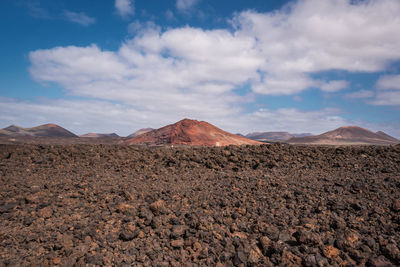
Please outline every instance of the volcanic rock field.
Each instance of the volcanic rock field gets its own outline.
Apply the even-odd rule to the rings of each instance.
[[[51,145],[28,144],[4,145],[0,149],[0,266],[315,266],[400,266],[400,146],[300,146],[276,144],[272,145],[209,147],[155,147],[95,144]]]

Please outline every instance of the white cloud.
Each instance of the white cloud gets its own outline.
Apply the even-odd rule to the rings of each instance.
[[[124,18],[134,15],[135,11],[134,6],[134,0],[115,0],[115,7],[118,14],[119,15]]]
[[[256,48],[264,62],[260,67],[261,79],[264,83],[257,86],[259,93],[276,94],[277,90],[273,88],[274,83],[283,85],[277,89],[286,95],[306,89],[310,82],[304,82],[310,73],[333,70],[344,70],[352,72],[374,72],[384,70],[391,61],[400,59],[400,35],[396,33],[400,27],[400,1],[394,0],[377,0],[352,2],[345,0],[305,0],[295,2],[278,12],[261,14],[253,11],[248,11],[237,14],[232,21],[237,30],[236,36],[245,36],[258,38]],[[295,89],[287,80],[287,72],[292,77],[303,77]],[[279,78],[280,82],[270,83],[270,77]],[[284,83],[289,83],[285,87]]]
[[[378,80],[376,84],[377,91],[376,92],[376,99],[370,102],[371,104],[385,106],[389,106],[400,105],[400,75],[382,75]]]
[[[176,8],[181,12],[188,12],[194,8],[194,6],[200,2],[200,0],[177,0],[176,3]]]
[[[326,109],[311,111],[302,111],[292,108],[281,108],[283,109],[271,110],[261,109],[245,116],[245,122],[252,131],[286,131],[294,133],[309,132],[316,134],[322,133],[328,130],[331,130],[345,125],[349,125],[352,123],[338,115],[342,111],[335,109]]]
[[[385,75],[383,76],[378,79],[376,86],[378,89],[379,90],[400,90],[400,75]]]
[[[89,16],[82,12],[79,12],[79,13],[66,10],[65,12],[64,10],[64,15],[66,19],[72,22],[74,22],[84,26],[88,26],[95,23],[96,21],[96,19]]]
[[[344,98],[351,99],[359,99],[370,98],[374,96],[374,92],[373,91],[365,90],[362,90],[358,91],[350,93],[344,95]]]
[[[368,103],[382,106],[393,106],[400,105],[400,91],[377,91],[376,95],[376,99]]]
[[[72,46],[32,51],[29,56],[31,63],[30,73],[39,82],[53,82],[62,87],[69,94],[99,100],[110,104],[117,100],[123,107],[145,115],[148,122],[170,123],[184,117],[189,117],[213,121],[234,130],[235,121],[244,116],[244,98],[235,91],[245,85],[249,85],[254,95],[260,94],[281,95],[294,95],[310,87],[332,92],[347,88],[349,83],[343,80],[324,82],[312,78],[312,74],[335,69],[362,72],[383,71],[389,63],[400,58],[400,36],[398,32],[400,25],[400,2],[394,0],[362,1],[352,4],[345,0],[305,0],[295,2],[288,7],[274,13],[260,13],[248,11],[237,14],[232,21],[234,29],[205,30],[191,27],[174,28],[163,31],[153,23],[132,23],[129,28],[134,37],[123,42],[118,51],[104,51],[95,44],[85,47]],[[261,118],[267,119],[277,116],[269,125],[274,128],[297,127],[302,123],[312,128],[311,121],[319,121],[322,125],[317,130],[328,130],[344,121],[332,113],[325,111],[319,118],[317,114],[290,110],[281,110],[251,114],[260,119],[252,122],[257,126],[261,125]],[[133,10],[133,1],[115,1],[117,10]],[[388,100],[382,95],[377,95],[377,104]],[[250,127],[250,118],[241,121]],[[287,125],[279,121],[286,116]],[[397,103],[399,98],[393,98],[391,103]],[[301,115],[312,119],[303,121]]]
[[[166,92],[182,94],[207,85],[225,91],[231,91],[247,82],[256,93],[263,94],[284,95],[296,94],[310,87],[318,87],[322,83],[310,77],[310,73],[335,69],[354,71],[376,71],[381,70],[394,59],[400,59],[400,39],[397,34],[400,24],[400,2],[387,0],[362,2],[352,5],[348,1],[338,0],[321,1],[307,0],[297,2],[290,7],[274,13],[259,13],[248,11],[236,15],[233,21],[237,31],[219,30],[205,30],[188,27],[171,29],[161,33],[160,27],[131,25],[136,37],[125,42],[117,52],[101,51],[97,46],[85,47],[62,47],[46,50],[35,51],[31,53],[32,71],[33,76],[40,81],[52,81],[60,84],[77,94],[107,99],[112,98],[137,99],[138,92],[144,88],[155,96],[159,94],[158,89]],[[347,87],[347,81],[332,81],[322,85],[321,89],[327,91],[336,91]],[[113,87],[118,93],[105,95],[102,86]]]
[[[325,92],[336,92],[340,91],[349,87],[349,82],[342,80],[334,80],[332,81],[326,82],[321,84],[320,87],[321,90]]]

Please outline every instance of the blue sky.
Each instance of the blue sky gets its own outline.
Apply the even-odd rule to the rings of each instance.
[[[347,0],[305,0],[295,1],[261,0],[247,1],[165,0],[161,1],[121,0],[96,1],[82,0],[2,0],[0,4],[0,30],[3,37],[0,43],[0,128],[13,124],[28,127],[46,123],[56,123],[78,134],[89,132],[115,132],[121,135],[127,135],[141,128],[148,127],[158,128],[186,117],[206,121],[231,132],[278,131],[321,133],[345,125],[356,125],[376,131],[381,130],[400,138],[400,2],[396,0],[351,1]]]

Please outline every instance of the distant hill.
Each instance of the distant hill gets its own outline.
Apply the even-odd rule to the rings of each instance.
[[[113,138],[118,137],[120,136],[115,133],[104,134],[100,133],[86,133],[88,134],[81,135],[78,137],[87,138]]]
[[[157,145],[177,144],[184,145],[211,146],[242,145],[248,144],[253,145],[261,143],[226,132],[204,121],[185,119],[174,124],[168,125],[159,129],[151,131],[130,139],[126,141],[126,144],[135,144],[140,143],[144,144]]]
[[[25,128],[13,125],[7,127],[0,130],[0,136],[21,137],[25,136],[38,137],[76,137],[78,136],[69,131],[55,124],[45,124],[35,127],[29,128]]]
[[[376,133],[366,129],[356,126],[345,126],[319,135],[306,137],[295,137],[288,140],[289,143],[300,144],[329,144],[333,145],[348,144],[369,144],[386,145],[395,144],[400,142],[399,140],[386,134],[386,133],[380,131]]]
[[[256,132],[247,134],[246,137],[253,140],[262,141],[286,141],[294,137],[302,137],[309,136],[313,135],[309,133],[293,134],[286,132],[282,131],[284,132]]]
[[[155,129],[152,128],[144,128],[140,129],[137,131],[127,136],[129,138],[137,137],[138,136],[151,131]]]

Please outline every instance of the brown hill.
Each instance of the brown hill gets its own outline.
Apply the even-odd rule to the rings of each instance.
[[[88,134],[81,135],[78,137],[87,138],[111,138],[118,137],[120,136],[115,133],[104,134],[98,133],[86,133]]]
[[[327,132],[319,135],[297,138],[293,138],[287,141],[290,143],[313,144],[329,144],[333,145],[348,144],[366,144],[387,145],[399,143],[400,141],[382,132],[375,133],[369,130],[356,126],[345,126],[332,131]]]
[[[144,128],[140,129],[137,131],[127,136],[129,138],[137,137],[138,136],[151,131],[155,129],[152,128]]]
[[[226,132],[204,121],[185,119],[174,124],[168,125],[159,129],[151,131],[136,137],[130,139],[125,142],[128,144],[135,144],[140,143],[144,144],[157,145],[175,144],[186,145],[211,146],[242,145],[251,145],[262,144],[258,142]]]
[[[17,137],[25,136],[42,137],[76,137],[78,136],[69,131],[55,124],[45,124],[35,127],[29,128],[25,128],[13,125],[10,126],[0,130],[0,135],[4,136]]]

